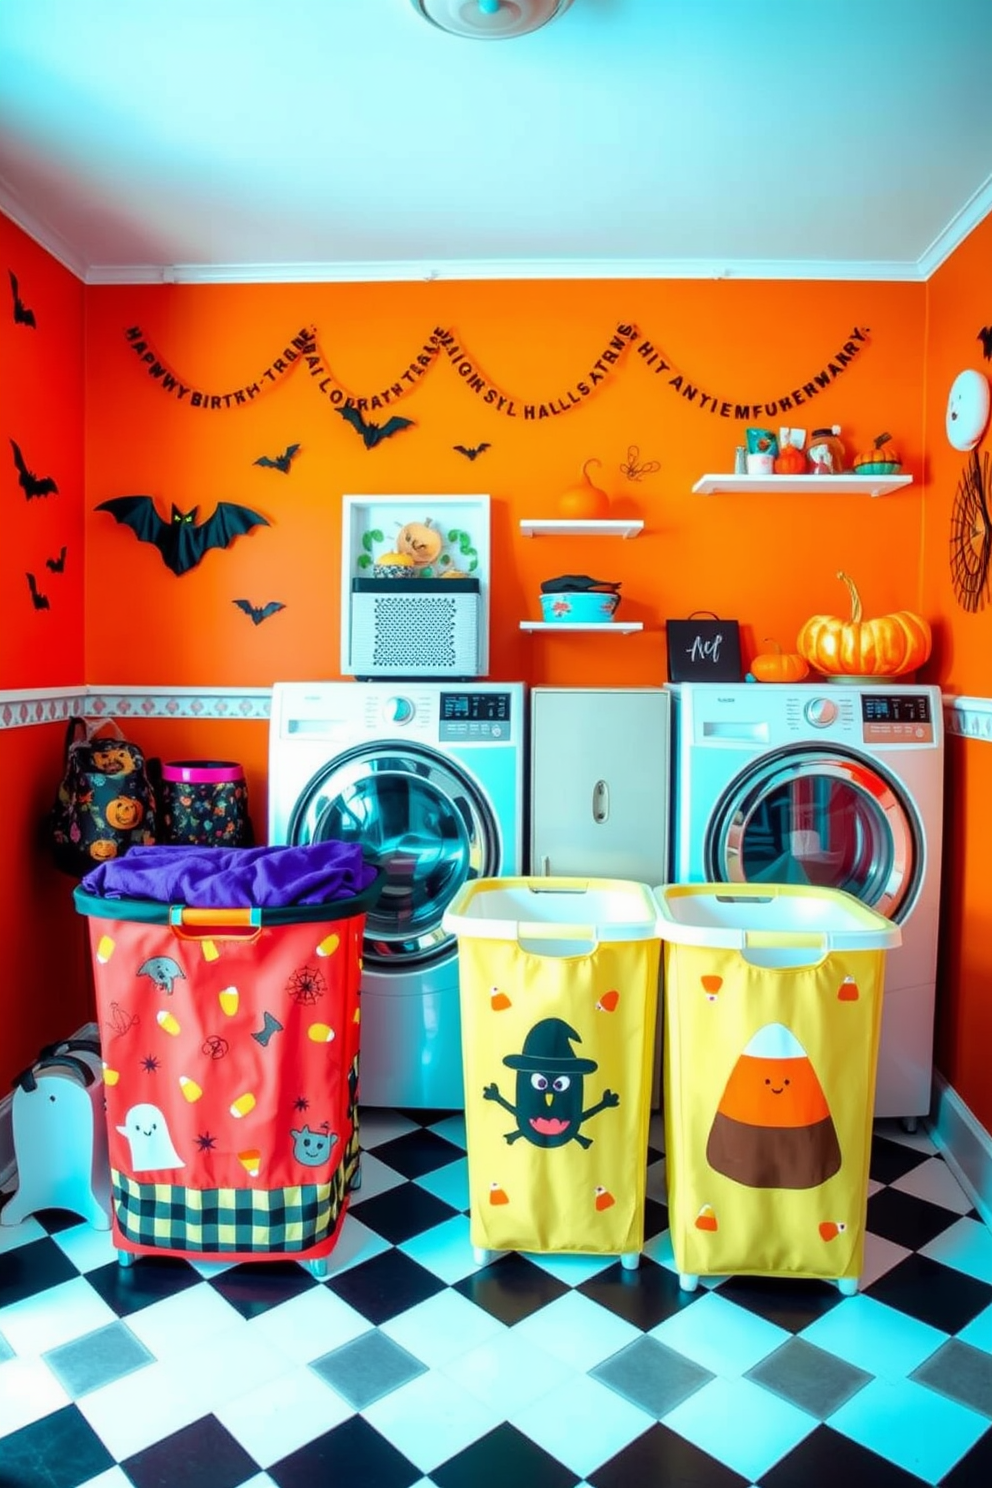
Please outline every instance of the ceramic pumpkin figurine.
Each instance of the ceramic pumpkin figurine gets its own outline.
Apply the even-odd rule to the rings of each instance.
[[[901,470],[900,456],[888,433],[882,433],[874,438],[870,447],[856,455],[853,462],[855,472],[867,475],[895,474]]]
[[[837,576],[847,585],[851,598],[851,617],[847,620],[831,615],[814,615],[803,625],[797,638],[797,651],[813,667],[826,676],[898,676],[915,670],[928,660],[932,644],[932,633],[928,622],[919,614],[903,610],[870,620],[863,620],[861,599],[854,582],[845,572],[839,571]]]
[[[579,482],[565,490],[558,499],[558,510],[561,518],[576,520],[598,520],[606,518],[609,514],[610,502],[607,493],[593,484],[587,474],[587,469],[590,464],[601,465],[598,459],[592,458],[586,460],[582,468],[582,477]]]
[[[766,643],[774,646],[774,651],[760,654],[754,657],[750,669],[752,674],[759,683],[790,683],[801,682],[808,676],[809,668],[807,661],[799,653],[784,653],[778,643],[770,638],[765,638]]]
[[[798,475],[807,472],[807,457],[805,451],[790,443],[785,445],[773,461],[773,473],[783,475]]]
[[[406,523],[401,529],[397,542],[397,552],[409,558],[413,565],[419,568],[428,566],[437,559],[443,546],[442,534],[426,523]]]

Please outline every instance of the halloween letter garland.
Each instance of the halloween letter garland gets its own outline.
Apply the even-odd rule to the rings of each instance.
[[[635,345],[644,364],[656,376],[668,373],[667,385],[702,412],[747,422],[784,414],[800,407],[831,386],[868,344],[868,328],[853,327],[848,340],[809,380],[774,399],[744,403],[705,391],[675,368],[654,343],[642,337],[633,325],[621,323],[592,366],[560,396],[530,403],[508,395],[478,370],[478,363],[451,329],[437,327],[396,379],[368,397],[352,394],[333,374],[313,327],[304,327],[257,381],[225,394],[210,394],[186,384],[170,372],[137,325],[124,332],[130,345],[163,390],[197,408],[219,409],[249,404],[263,391],[266,379],[273,385],[302,361],[318,389],[339,412],[351,408],[360,414],[386,409],[408,393],[435,364],[442,351],[467,388],[500,415],[534,422],[566,413],[580,405],[615,369],[626,350]]]
[[[703,411],[723,417],[750,422],[788,412],[810,400],[834,381],[867,344],[868,330],[855,327],[840,351],[806,382],[775,400],[751,403],[741,403],[708,393],[692,383],[673,367],[657,347],[645,339],[640,342],[638,353],[655,375],[670,373],[668,384],[685,399]]]
[[[215,410],[249,404],[261,395],[267,383],[269,387],[293,370],[305,348],[312,348],[315,335],[313,327],[304,327],[271,363],[256,381],[224,394],[210,394],[187,384],[168,370],[167,366],[152,347],[139,326],[135,325],[125,331],[126,339],[150,376],[158,381],[161,388],[181,402],[186,398],[191,407]]]

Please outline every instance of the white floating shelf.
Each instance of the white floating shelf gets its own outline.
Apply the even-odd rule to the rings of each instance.
[[[561,536],[568,535],[634,538],[643,530],[644,523],[640,520],[617,520],[521,519],[520,526],[523,535],[530,537],[539,536]]]
[[[520,625],[521,630],[529,631],[554,632],[560,634],[566,634],[581,631],[590,631],[628,634],[643,630],[643,624],[639,622],[606,622],[602,623],[560,622],[542,622],[522,621]]]
[[[754,475],[708,474],[701,477],[691,489],[698,494],[756,492],[773,492],[784,494],[830,493],[837,494],[866,494],[874,497],[883,496],[912,483],[912,476],[903,474],[887,476],[867,476],[852,474],[826,475]]]

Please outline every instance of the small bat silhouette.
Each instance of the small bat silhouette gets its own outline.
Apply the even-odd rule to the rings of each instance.
[[[50,606],[48,597],[38,591],[35,575],[27,571],[26,576],[31,594],[34,607],[37,610],[49,610]]]
[[[381,426],[374,423],[367,423],[358,409],[350,404],[335,410],[362,436],[366,450],[371,448],[400,430],[412,425],[412,420],[397,416],[392,416]]]
[[[14,440],[10,439],[15,465],[18,472],[19,482],[29,501],[32,497],[45,496],[51,493],[58,494],[58,486],[51,476],[38,477],[28,469],[19,446]]]
[[[54,573],[60,573],[64,572],[67,549],[64,545],[61,549],[60,555],[56,558],[46,558],[46,566]]]
[[[131,527],[140,541],[156,546],[166,566],[178,577],[197,566],[209,549],[229,547],[236,537],[250,531],[257,525],[269,525],[267,519],[246,507],[221,501],[206,521],[197,525],[198,506],[184,513],[173,504],[169,521],[160,516],[151,497],[147,495],[128,495],[108,500],[98,505],[94,510],[110,512],[119,523]]]
[[[30,328],[36,328],[36,320],[34,311],[25,305],[19,294],[17,279],[12,270],[8,270],[13,298],[13,319],[15,324],[22,324]]]
[[[979,332],[977,338],[981,341],[983,349],[983,355],[986,360],[992,360],[992,326],[985,326]]]
[[[233,603],[246,613],[256,626],[285,607],[284,603],[275,601],[269,602],[263,606],[254,606],[248,599],[234,599]]]
[[[301,447],[299,443],[288,445],[284,453],[273,458],[264,455],[253,462],[257,466],[273,468],[285,474],[289,473],[291,462]]]
[[[474,461],[479,455],[490,447],[489,442],[484,442],[475,447],[466,447],[460,444],[453,446],[454,450],[461,453],[467,457],[470,461]]]

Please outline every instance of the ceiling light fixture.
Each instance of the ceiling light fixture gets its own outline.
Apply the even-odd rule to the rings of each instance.
[[[453,35],[473,39],[507,39],[535,31],[568,9],[573,0],[410,0],[414,8],[421,17],[436,27]]]

